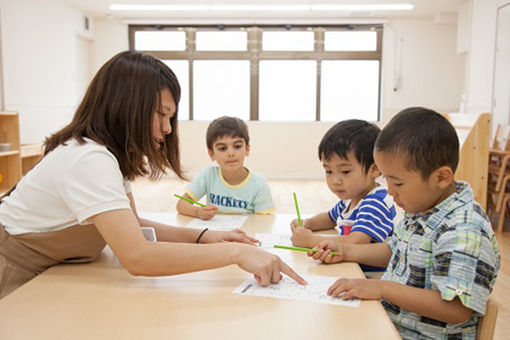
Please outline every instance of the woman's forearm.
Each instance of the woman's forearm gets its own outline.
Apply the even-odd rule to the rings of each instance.
[[[198,245],[192,244],[159,242],[155,243],[149,243],[142,245],[123,258],[125,259],[119,259],[126,269],[133,275],[151,276],[172,275],[180,274],[222,267],[232,264],[236,264],[240,251],[241,244],[229,243],[202,244]]]
[[[248,246],[235,243],[198,244],[165,242],[148,242],[143,236],[137,219],[131,210],[124,209],[105,212],[92,217],[96,227],[125,268],[134,275],[141,275],[152,276],[177,274],[221,267],[237,262],[240,253],[243,248]],[[155,226],[158,230],[163,230],[166,237],[177,239],[181,238],[194,243],[201,230],[170,227]]]
[[[177,227],[171,226],[165,224],[142,218],[139,218],[139,222],[141,226],[150,227],[154,227],[158,241],[171,242],[194,243],[198,236],[201,230],[197,229]]]

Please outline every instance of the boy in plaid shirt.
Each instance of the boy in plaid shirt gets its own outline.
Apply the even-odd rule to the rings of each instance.
[[[406,212],[404,218],[394,230],[394,235],[385,243],[360,245],[350,244],[341,244],[325,241],[317,246],[317,252],[308,255],[327,263],[350,261],[377,266],[388,266],[381,280],[364,280],[340,279],[329,288],[328,294],[335,297],[344,292],[343,298],[380,299],[403,339],[475,339],[479,318],[485,314],[488,297],[494,285],[500,265],[498,246],[489,221],[481,206],[474,201],[472,191],[467,183],[454,180],[454,173],[458,163],[459,147],[458,137],[452,125],[442,116],[434,111],[422,108],[408,108],[396,115],[383,130],[377,140],[374,155],[375,163],[387,179],[389,193]],[[333,257],[331,251],[336,251],[337,255]]]

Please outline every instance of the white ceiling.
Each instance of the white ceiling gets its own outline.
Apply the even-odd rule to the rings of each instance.
[[[455,15],[459,6],[468,0],[307,0],[246,0],[242,1],[236,0],[64,0],[70,4],[82,10],[92,17],[113,17],[127,20],[140,18],[155,19],[219,19],[223,18],[234,19],[262,19],[281,18],[304,19],[330,19],[377,18],[412,17],[433,18],[450,23],[455,20]],[[408,11],[362,12],[314,12],[310,13],[306,12],[217,12],[213,13],[207,12],[114,12],[109,9],[111,3],[136,4],[251,4],[335,4],[349,3],[364,4],[410,3],[414,5],[414,10]]]

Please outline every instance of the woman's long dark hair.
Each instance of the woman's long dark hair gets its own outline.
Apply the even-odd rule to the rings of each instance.
[[[180,98],[180,86],[175,75],[167,65],[151,56],[129,51],[125,51],[116,55],[103,65],[93,79],[71,122],[66,126],[46,139],[44,156],[57,147],[74,138],[81,144],[85,143],[84,136],[106,147],[118,160],[122,174],[127,179],[132,180],[138,176],[147,176],[153,180],[164,174],[167,167],[172,169],[178,177],[183,178],[180,160],[177,111]],[[152,134],[153,116],[161,104],[160,91],[167,89],[172,93],[176,106],[176,113],[171,119],[172,133],[165,136],[165,141],[160,149],[156,148]]]

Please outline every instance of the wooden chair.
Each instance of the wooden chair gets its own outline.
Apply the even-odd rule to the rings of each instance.
[[[488,170],[487,193],[488,202],[487,203],[487,211],[490,213],[494,212],[499,212],[502,206],[503,198],[502,196],[507,190],[506,184],[510,184],[507,180],[506,182],[504,177],[510,175],[510,125],[504,125],[498,124],[495,136],[492,144],[489,150],[489,163]],[[498,200],[494,200],[494,196],[498,196]],[[504,181],[506,185],[502,185]]]
[[[477,333],[477,339],[484,340],[492,340],[493,338],[497,317],[499,308],[499,304],[494,300],[490,296],[487,303],[486,312],[484,316],[480,318]]]
[[[504,220],[507,214],[509,199],[510,201],[510,194],[506,193],[508,194],[505,194],[502,200],[502,204],[499,213],[498,221],[497,232],[500,233],[503,231],[504,224]]]
[[[473,114],[448,113],[444,115],[454,127],[459,138],[460,147],[459,154],[459,161],[455,175],[455,180],[462,180],[468,182],[472,188],[475,200],[486,210],[487,204],[487,190],[490,142],[490,128],[491,114],[487,113]]]
[[[503,179],[499,193],[497,193],[497,199],[495,202],[495,211],[499,214],[498,219],[497,231],[498,233],[502,232],[504,225],[504,221],[509,211],[508,206],[510,199],[510,188],[509,190],[510,182],[510,175],[506,175]],[[491,193],[494,194],[496,193]]]

